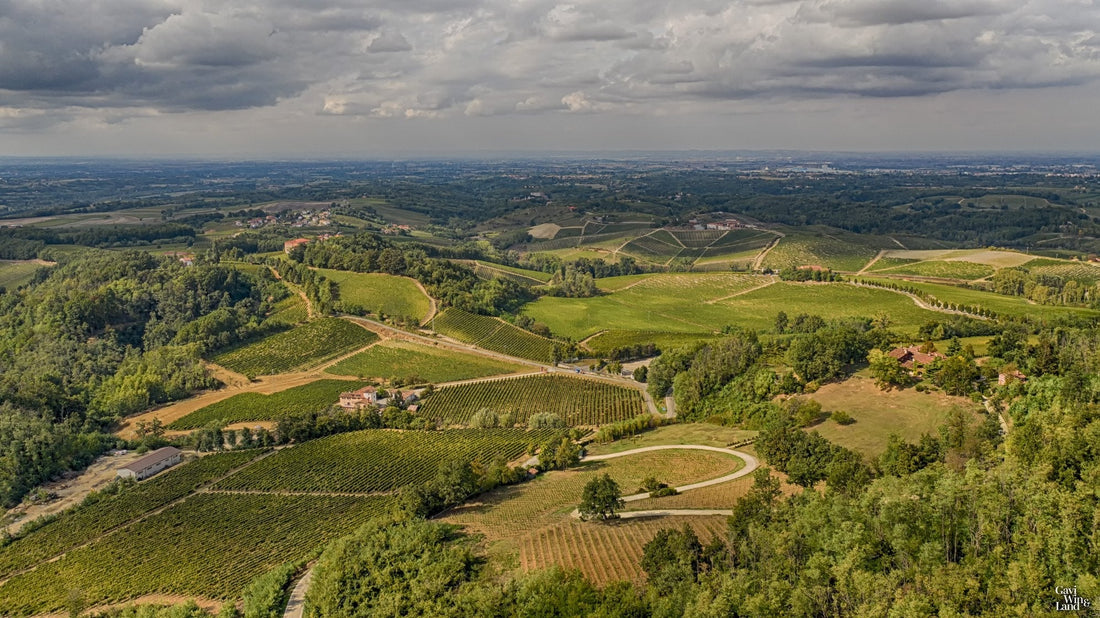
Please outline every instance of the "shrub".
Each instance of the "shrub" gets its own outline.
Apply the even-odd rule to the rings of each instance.
[[[831,413],[831,418],[837,423],[841,425],[849,425],[854,423],[855,419],[851,415],[846,412],[842,411],[835,411]]]

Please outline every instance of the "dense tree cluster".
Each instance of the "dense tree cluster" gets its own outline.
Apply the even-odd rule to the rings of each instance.
[[[271,284],[227,267],[207,264],[185,267],[177,261],[136,252],[116,253],[91,253],[56,267],[43,280],[19,292],[0,295],[0,500],[10,505],[34,485],[65,470],[79,468],[117,442],[105,432],[120,417],[213,385],[200,363],[200,353],[256,333],[271,296]]]
[[[445,306],[453,306],[470,312],[491,315],[513,312],[523,303],[535,297],[528,289],[508,279],[480,279],[471,269],[447,259],[428,255],[439,251],[427,246],[408,244],[394,244],[376,235],[367,233],[349,237],[341,237],[308,244],[291,252],[291,257],[309,266],[363,272],[380,272],[411,277],[421,282],[432,297],[437,299]]]

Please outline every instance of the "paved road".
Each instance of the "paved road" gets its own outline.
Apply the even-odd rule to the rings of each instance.
[[[297,583],[292,591],[286,608],[284,612],[284,618],[302,618],[304,610],[304,606],[305,596],[312,579],[313,570],[311,567]]]
[[[745,466],[733,473],[717,478],[674,488],[679,493],[728,482],[749,475],[759,467],[759,462],[755,457],[743,452],[725,448],[701,445],[656,445],[603,455],[586,456],[581,461],[600,461],[647,452],[678,449],[683,450],[701,450],[729,454],[744,460]],[[630,518],[672,515],[716,515],[729,514],[733,511],[702,509],[662,509],[656,510],[621,512],[621,518]],[[649,492],[627,495],[622,498],[624,502],[631,502],[649,498]],[[572,515],[579,518],[579,511],[574,510]]]

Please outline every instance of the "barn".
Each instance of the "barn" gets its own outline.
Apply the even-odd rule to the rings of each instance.
[[[164,447],[118,469],[116,476],[120,478],[132,478],[140,481],[181,462],[182,452],[174,447]]]

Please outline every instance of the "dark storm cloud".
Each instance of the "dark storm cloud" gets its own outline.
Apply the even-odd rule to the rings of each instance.
[[[284,107],[293,113],[404,118],[582,113],[675,113],[683,109],[765,99],[781,102],[840,97],[915,97],[955,91],[1028,89],[1087,83],[1100,77],[1100,8],[1095,3],[1046,0],[689,0],[673,3],[642,3],[631,0],[370,0],[267,1],[159,0],[0,0],[0,126],[111,110],[112,118],[169,112]]]

